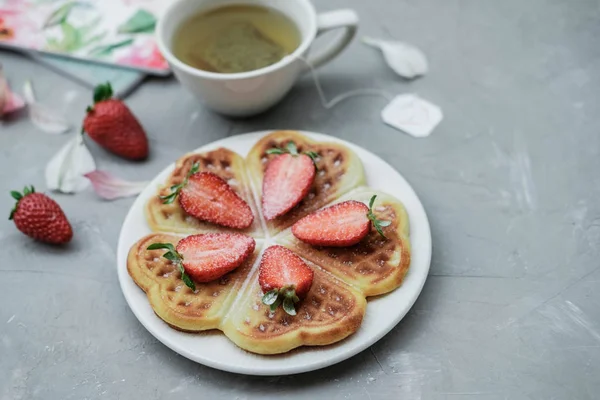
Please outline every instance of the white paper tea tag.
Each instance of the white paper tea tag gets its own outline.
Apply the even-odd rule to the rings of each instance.
[[[381,115],[385,123],[397,129],[416,137],[424,137],[429,136],[435,127],[440,123],[443,118],[442,110],[437,106],[412,94],[403,94],[395,97],[384,109]]]

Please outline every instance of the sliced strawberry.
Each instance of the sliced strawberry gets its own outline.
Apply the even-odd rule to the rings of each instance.
[[[213,234],[206,234],[192,235],[183,239],[177,244],[176,249],[182,258],[182,263],[185,270],[196,282],[208,282],[217,279],[238,267],[251,255],[255,248],[255,240],[248,236],[242,234],[232,233],[217,233]]]
[[[301,258],[293,252],[282,246],[277,245],[269,247],[264,253],[259,269],[259,283],[264,294],[263,299],[263,303],[270,306],[273,311],[283,302],[283,307],[286,312],[291,315],[296,315],[295,304],[308,293],[312,284],[314,273]]]
[[[309,192],[315,177],[316,168],[312,158],[305,154],[287,154],[281,154],[271,160],[267,166],[264,177],[262,190],[263,192],[262,203],[262,207],[264,215],[267,220],[272,220],[288,212],[302,200]]]
[[[168,250],[163,256],[178,266],[182,279],[186,285],[195,291],[195,284],[191,277],[198,282],[209,282],[217,279],[241,265],[255,250],[255,239],[242,234],[232,233],[217,233],[215,234],[204,234],[192,235],[180,240],[176,247],[169,243],[155,243],[149,246],[148,250],[164,249]]]
[[[239,229],[248,228],[253,223],[254,217],[251,209],[247,203],[241,198],[237,194],[224,180],[213,173],[207,172],[202,172],[191,175],[186,183],[181,189],[179,196],[179,202],[183,209],[190,215],[202,220],[227,227]]]
[[[292,232],[296,238],[311,245],[320,246],[342,247],[351,246],[358,243],[369,233],[371,222],[367,216],[369,209],[364,203],[352,200],[349,200],[317,211],[301,219],[292,226]]]
[[[355,245],[368,235],[372,224],[376,231],[385,239],[383,228],[389,226],[392,222],[378,219],[373,210],[373,205],[377,196],[373,195],[370,200],[368,208],[364,203],[352,200],[339,203],[312,213],[296,222],[292,227],[292,232],[297,239],[315,246],[344,247]]]

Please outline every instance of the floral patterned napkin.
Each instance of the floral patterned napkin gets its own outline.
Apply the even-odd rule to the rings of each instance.
[[[153,34],[157,17],[168,3],[167,0],[0,0],[0,47],[9,47],[28,51],[32,50],[127,67],[157,75],[166,75],[170,72],[168,65],[158,50]]]

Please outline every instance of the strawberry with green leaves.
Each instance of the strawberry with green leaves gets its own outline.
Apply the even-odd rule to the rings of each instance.
[[[255,250],[255,240],[247,235],[233,233],[214,233],[193,235],[180,240],[176,246],[170,243],[154,243],[146,249],[151,250],[164,249],[168,251],[162,256],[176,264],[181,274],[181,278],[188,287],[194,291],[196,290],[194,281],[202,283],[216,280],[240,266]]]
[[[270,160],[265,171],[262,189],[263,194],[262,199],[262,207],[264,216],[268,220],[272,220],[285,214],[298,204],[309,192],[315,177],[317,168],[316,161],[318,154],[314,152],[299,153],[297,147],[294,142],[289,142],[285,149],[279,148],[275,148],[267,150],[267,154],[274,154],[278,155],[274,159]]]
[[[52,244],[64,244],[68,242],[72,239],[73,233],[72,228],[64,213],[58,204],[53,200],[44,194],[35,192],[35,188],[32,186],[24,188],[23,193],[16,191],[11,191],[11,195],[17,202],[10,215],[9,220],[13,220],[18,230],[30,237],[40,241]]]
[[[314,272],[300,257],[290,250],[282,246],[277,245],[269,247],[264,253],[259,268],[259,283],[264,294],[261,301],[266,305],[270,306],[271,311],[275,311],[281,303],[285,312],[292,316],[296,315],[296,311],[295,304],[305,297],[309,291],[313,282]]]
[[[186,213],[201,220],[227,227],[237,229],[244,229],[250,227],[255,219],[250,207],[223,179],[211,172],[199,172],[199,163],[195,162],[181,183],[171,187],[171,193],[160,197],[164,204],[172,204],[177,197],[181,206]]]
[[[373,211],[376,194],[370,200],[368,208],[364,203],[352,200],[338,203],[310,214],[296,222],[292,227],[292,233],[300,240],[315,246],[345,247],[357,244],[371,231],[371,224],[381,236],[385,238],[383,228],[390,225],[392,221],[379,220]]]
[[[113,93],[110,82],[96,87],[94,93],[94,105],[87,108],[82,131],[87,133],[89,137],[107,150],[121,157],[132,160],[142,160],[147,158],[149,151],[148,140],[145,132],[138,120],[123,101],[112,97]]]

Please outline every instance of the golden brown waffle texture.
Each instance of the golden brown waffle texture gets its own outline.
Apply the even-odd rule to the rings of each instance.
[[[387,293],[399,287],[410,265],[410,247],[408,217],[402,203],[393,197],[366,187],[362,163],[354,152],[339,143],[316,142],[295,131],[278,131],[265,136],[254,145],[245,159],[226,148],[200,154],[188,154],[177,161],[174,171],[146,206],[146,218],[154,233],[141,239],[132,246],[128,258],[129,273],[138,286],[145,291],[156,314],[174,329],[193,332],[217,328],[241,348],[259,354],[283,353],[300,346],[326,345],[340,341],[358,330],[366,310],[366,297]],[[145,250],[150,244],[158,242],[177,243],[183,235],[230,230],[197,220],[185,214],[177,202],[165,206],[157,196],[167,194],[170,186],[180,183],[195,161],[200,162],[200,171],[211,171],[225,179],[252,208],[256,219],[253,226],[242,232],[257,238],[256,251],[243,265],[215,282],[196,284],[196,293],[184,285],[174,265],[162,257],[163,250]],[[367,203],[373,195],[378,195],[374,210],[378,218],[393,221],[384,230],[386,240],[374,230],[358,245],[347,248],[313,247],[297,240],[291,233],[290,226],[299,219],[327,205],[351,199]],[[289,141],[294,141],[300,151],[315,151],[319,156],[317,164],[319,169],[311,192],[299,205],[283,217],[265,223],[259,210],[262,181],[265,166],[271,156],[265,153],[269,148],[285,146]],[[288,316],[281,308],[272,313],[261,301],[262,293],[257,279],[260,254],[270,244],[282,244],[299,254],[315,272],[312,287],[306,298],[297,304],[297,316]]]

